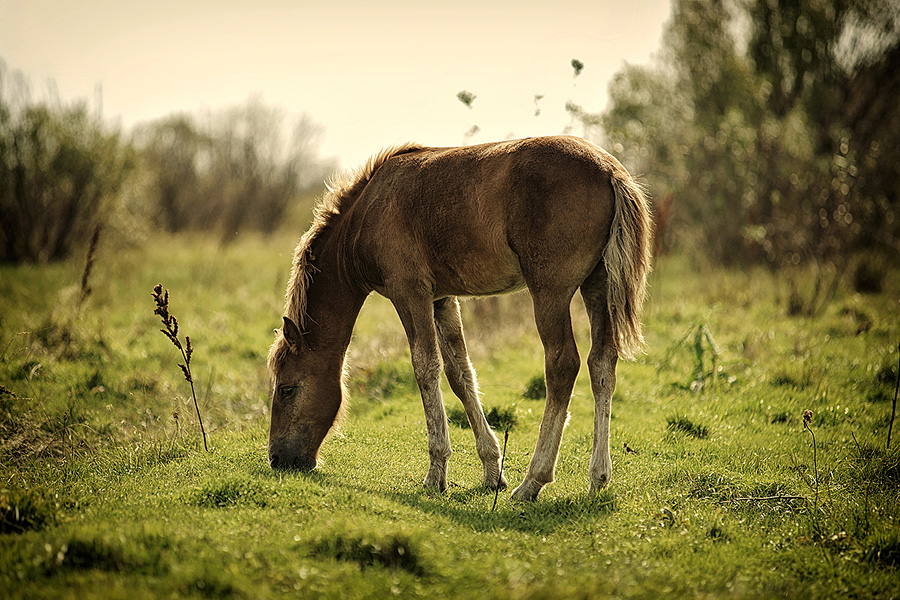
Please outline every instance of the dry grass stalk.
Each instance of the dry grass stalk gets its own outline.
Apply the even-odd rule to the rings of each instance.
[[[79,309],[83,305],[92,292],[90,284],[90,278],[95,262],[100,236],[103,226],[99,224],[95,226],[90,242],[86,258],[84,270],[82,275],[78,305]]]
[[[191,340],[189,336],[185,336],[185,342],[183,346],[178,336],[178,322],[174,315],[169,313],[169,293],[161,284],[157,284],[153,289],[152,295],[156,304],[154,314],[159,316],[164,326],[160,331],[165,335],[182,354],[184,362],[179,364],[185,379],[190,385],[191,391],[205,450],[208,451],[207,439],[200,412],[190,365],[193,351]]]

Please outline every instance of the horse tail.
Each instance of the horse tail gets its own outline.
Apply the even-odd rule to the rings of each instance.
[[[649,201],[643,190],[620,164],[616,164],[610,178],[614,198],[614,213],[610,231],[610,236],[603,254],[603,261],[607,274],[607,304],[617,351],[622,358],[633,359],[640,351],[644,341],[641,329],[641,312],[646,293],[646,283],[650,268],[651,221]]]

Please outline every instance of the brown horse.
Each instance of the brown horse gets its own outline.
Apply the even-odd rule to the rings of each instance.
[[[272,468],[314,469],[321,444],[344,404],[342,380],[345,356],[356,320],[367,295],[374,290],[392,301],[408,336],[414,373],[424,403],[430,460],[425,486],[445,490],[451,446],[439,382],[442,366],[452,389],[464,405],[484,470],[484,486],[504,489],[498,442],[485,418],[464,338],[457,296],[485,296],[526,288],[531,292],[537,328],[544,347],[547,399],[536,447],[523,483],[513,492],[514,499],[533,500],[544,485],[552,481],[571,394],[580,363],[571,325],[570,301],[579,287],[589,317],[592,341],[588,364],[595,405],[593,449],[590,464],[590,491],[604,488],[610,480],[609,423],[617,357],[632,358],[642,344],[640,316],[649,264],[650,224],[648,200],[621,164],[604,150],[579,138],[563,136],[519,140],[456,148],[427,148],[410,145],[386,150],[369,160],[365,167],[330,187],[319,206],[313,224],[297,245],[287,292],[283,324],[270,351],[269,366],[273,379],[269,458]]]

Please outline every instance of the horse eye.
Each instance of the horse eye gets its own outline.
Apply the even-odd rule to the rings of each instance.
[[[287,385],[283,385],[278,387],[279,395],[283,398],[289,399],[294,396],[297,392],[299,388],[296,386]]]

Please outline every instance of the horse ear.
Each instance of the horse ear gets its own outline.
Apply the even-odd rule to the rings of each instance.
[[[283,325],[282,332],[286,341],[296,351],[302,349],[306,349],[306,343],[300,330],[296,323],[286,316],[283,319]]]

